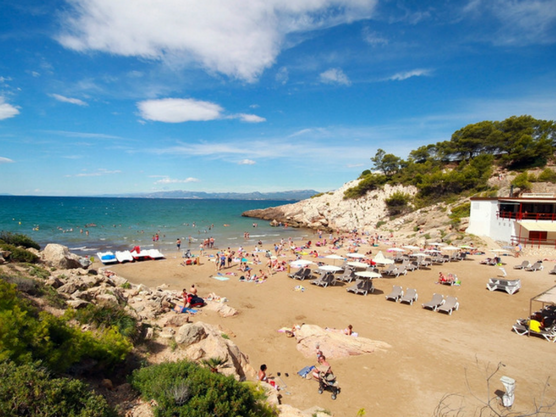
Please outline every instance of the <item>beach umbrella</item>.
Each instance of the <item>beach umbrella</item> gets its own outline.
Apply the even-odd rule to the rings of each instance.
[[[505,249],[491,249],[490,251],[496,253],[498,253],[509,252]]]
[[[375,263],[384,265],[389,264],[393,264],[395,260],[386,258],[383,254],[382,251],[379,251],[375,257],[374,256],[373,260]]]
[[[366,255],[357,253],[349,253],[345,256],[352,258],[357,258],[361,259],[366,257]]]
[[[446,244],[444,243],[438,242],[434,242],[429,244],[432,246],[443,246]]]
[[[355,272],[355,275],[364,278],[369,278],[371,279],[376,278],[380,278],[383,276],[380,274],[375,272],[369,271],[363,271],[359,272]]]
[[[444,246],[446,247],[442,247],[441,250],[445,250],[450,251],[460,250],[460,248],[459,247],[451,246]]]
[[[441,251],[436,249],[428,249],[424,251],[427,253],[436,254],[441,253]]]
[[[386,251],[391,252],[404,252],[404,249],[396,247],[392,248],[390,248]]]
[[[410,256],[417,257],[424,257],[428,256],[427,254],[423,253],[415,253]]]
[[[323,265],[318,267],[318,269],[329,272],[337,272],[342,270],[342,268],[337,266],[331,265]]]
[[[333,259],[334,261],[334,265],[336,262],[336,260],[342,260],[345,258],[341,256],[336,254],[330,254],[332,255],[328,255],[324,257],[328,259]]]
[[[471,249],[472,247],[473,246],[465,245],[461,245],[460,248],[463,249]]]
[[[366,268],[370,265],[367,264],[362,262],[352,261],[353,262],[348,262],[347,265],[357,268]]]
[[[417,250],[421,249],[420,248],[416,246],[412,245],[407,245],[402,247],[405,249],[407,249],[412,251]]]
[[[298,268],[313,264],[315,263],[313,261],[300,259],[301,260],[297,260],[290,263],[290,267],[291,266],[295,268]]]

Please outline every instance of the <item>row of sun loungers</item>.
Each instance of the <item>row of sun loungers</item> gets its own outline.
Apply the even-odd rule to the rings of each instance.
[[[550,342],[556,343],[556,306],[550,305],[545,307],[541,310],[536,312],[528,319],[518,319],[511,329],[519,335],[531,335],[541,337]]]
[[[521,287],[521,280],[519,279],[512,280],[495,278],[490,278],[488,283],[486,285],[487,289],[491,291],[499,290],[504,291],[511,295],[518,291]]]
[[[459,309],[459,303],[456,297],[449,296],[445,297],[443,295],[434,293],[431,301],[422,304],[423,308],[446,313],[451,315],[453,311]],[[416,290],[412,288],[406,288],[405,294],[401,286],[394,285],[391,294],[386,295],[386,299],[397,302],[410,304],[411,305],[419,298]]]

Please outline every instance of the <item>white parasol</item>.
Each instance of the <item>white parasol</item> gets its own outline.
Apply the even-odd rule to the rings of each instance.
[[[365,268],[369,267],[369,264],[363,263],[364,262],[351,261],[353,262],[348,262],[347,265],[357,268]]]
[[[444,251],[444,250],[451,251],[460,250],[460,248],[459,247],[451,246],[444,246],[446,247],[442,247],[441,250]]]
[[[369,279],[376,278],[380,278],[382,277],[381,274],[375,272],[369,271],[363,271],[359,272],[355,272],[355,275],[364,278],[371,278]]]
[[[291,266],[295,268],[298,268],[313,264],[315,262],[308,260],[299,259],[290,263],[290,267]]]
[[[345,256],[352,258],[357,258],[361,259],[366,257],[366,255],[358,253],[349,253]]]
[[[337,266],[331,265],[323,265],[318,267],[318,269],[329,272],[337,272],[342,270],[342,268]]]
[[[375,257],[374,256],[373,260],[375,263],[384,265],[389,264],[393,264],[394,262],[394,260],[393,259],[389,259],[385,257],[384,256],[382,252],[383,251],[379,251]]]
[[[416,246],[411,245],[407,245],[402,247],[405,249],[412,250],[412,251],[417,250],[421,249],[420,248]]]
[[[391,252],[404,252],[404,249],[396,247],[392,247],[394,248],[390,248],[386,251]]]
[[[345,258],[341,256],[336,254],[333,254],[325,256],[325,258],[334,260],[334,264],[335,266],[336,260],[342,260]]]

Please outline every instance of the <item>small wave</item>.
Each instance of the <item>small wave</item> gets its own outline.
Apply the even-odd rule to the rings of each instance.
[[[86,245],[81,247],[70,247],[69,250],[72,251],[82,251],[87,249]]]

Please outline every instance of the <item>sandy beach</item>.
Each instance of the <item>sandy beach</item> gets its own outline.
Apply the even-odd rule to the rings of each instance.
[[[442,398],[448,394],[457,394],[449,398],[450,407],[465,407],[465,415],[473,415],[478,403],[473,395],[484,401],[495,396],[495,391],[504,389],[499,377],[506,375],[516,380],[516,398],[513,410],[533,410],[535,400],[539,404],[546,380],[553,374],[556,366],[555,345],[540,338],[520,336],[510,330],[516,319],[528,317],[531,298],[555,285],[555,276],[547,274],[555,262],[545,261],[544,271],[532,272],[514,270],[513,266],[528,258],[502,257],[509,279],[522,279],[522,289],[513,295],[498,291],[491,292],[486,289],[488,278],[502,275],[498,267],[481,265],[479,261],[493,254],[469,256],[469,260],[438,265],[394,278],[374,279],[375,292],[366,296],[347,293],[345,284],[324,288],[288,278],[286,272],[278,272],[261,284],[240,282],[237,265],[220,272],[236,272],[228,281],[214,280],[215,266],[206,255],[215,253],[217,249],[206,251],[200,266],[181,266],[181,253],[168,253],[165,260],[109,266],[111,270],[137,284],[141,283],[153,288],[166,283],[171,289],[180,290],[195,283],[201,297],[213,292],[228,299],[228,304],[239,311],[239,315],[232,318],[222,318],[212,311],[201,311],[192,320],[220,325],[246,355],[255,369],[265,362],[271,374],[281,373],[289,394],[283,393],[282,401],[303,410],[317,405],[332,412],[335,416],[354,416],[363,408],[368,416],[415,416],[432,415]],[[314,365],[314,359],[307,359],[296,348],[296,341],[279,332],[280,328],[302,323],[344,329],[349,323],[363,337],[388,343],[392,348],[361,356],[329,360],[343,391],[334,402],[328,393],[319,396],[316,382],[300,378],[296,372],[308,365]],[[434,292],[458,297],[460,309],[449,315],[423,309],[420,304],[430,300]],[[412,305],[396,303],[385,299],[394,284],[417,289],[419,300]],[[456,274],[463,281],[461,286],[436,285],[439,271]],[[486,375],[493,371],[498,363],[505,364],[487,388]],[[554,388],[549,387],[545,397],[553,401],[556,397]],[[380,249],[387,256],[388,245],[372,249],[375,255]],[[359,251],[365,253],[371,248],[363,244]],[[303,284],[305,291],[294,291],[294,287]],[[329,264],[335,264],[331,259],[317,259]],[[279,260],[291,260],[294,256],[289,254]],[[542,305],[535,303],[532,308],[539,309]],[[344,255],[347,251],[340,249],[337,253]]]

